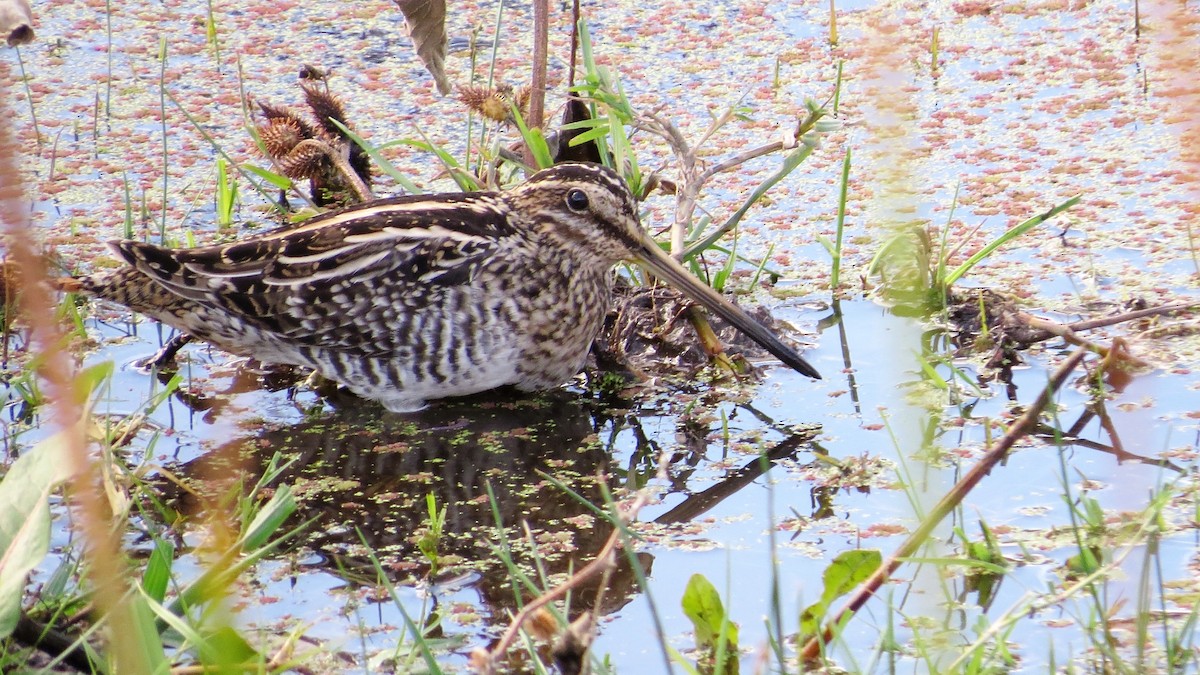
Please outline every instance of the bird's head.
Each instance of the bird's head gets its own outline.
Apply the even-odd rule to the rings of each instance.
[[[586,251],[587,257],[604,266],[609,266],[621,260],[630,259],[633,251],[640,247],[645,236],[639,221],[637,203],[624,179],[611,169],[599,164],[563,163],[538,172],[524,183],[506,194],[520,214],[531,219],[538,239],[545,243]]]
[[[796,371],[818,379],[820,374],[792,349],[771,332],[690,273],[662,249],[640,224],[637,203],[624,179],[611,169],[598,164],[563,163],[538,172],[523,184],[505,195],[519,210],[533,218],[533,226],[542,241],[553,241],[562,246],[578,247],[587,252],[589,258],[608,266],[622,260],[639,263],[653,276],[663,280],[725,319]]]

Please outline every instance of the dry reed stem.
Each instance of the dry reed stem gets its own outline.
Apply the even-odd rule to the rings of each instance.
[[[1088,320],[1075,322],[1066,325],[1071,329],[1077,331],[1109,326],[1148,317],[1179,312],[1200,307],[1200,300],[1190,302],[1182,302],[1136,310],[1111,316]]]
[[[544,127],[545,92],[547,84],[549,18],[550,11],[549,0],[533,0],[533,51],[532,55],[531,92],[527,124],[530,129]],[[568,82],[568,87],[574,84]]]
[[[1196,249],[1195,237],[1200,208],[1200,82],[1195,75],[1200,69],[1200,54],[1195,50],[1200,37],[1200,18],[1188,4],[1174,0],[1148,0],[1144,20],[1148,20],[1149,54],[1152,58],[1147,65],[1150,73],[1158,77],[1150,94],[1168,101],[1170,112],[1163,121],[1178,137],[1179,158],[1184,165],[1184,170],[1176,172],[1175,180],[1183,187],[1181,219],[1187,230],[1196,275],[1200,277],[1200,253]]]
[[[109,632],[114,660],[114,672],[135,673],[149,672],[149,666],[137,641],[136,622],[129,599],[128,573],[118,539],[118,529],[111,526],[111,511],[99,484],[102,472],[89,455],[83,426],[84,402],[77,399],[74,383],[75,369],[72,357],[63,349],[64,337],[53,312],[46,309],[58,306],[47,282],[46,265],[31,227],[29,203],[25,196],[17,160],[22,154],[21,146],[14,134],[14,123],[0,124],[0,221],[8,256],[15,268],[19,287],[18,308],[29,324],[31,349],[41,356],[38,376],[45,381],[53,423],[62,429],[67,459],[71,465],[69,492],[73,502],[74,522],[84,542],[83,551],[98,608],[109,622]],[[0,119],[17,120],[8,103],[18,98],[12,86],[16,80],[7,62],[0,62]]]

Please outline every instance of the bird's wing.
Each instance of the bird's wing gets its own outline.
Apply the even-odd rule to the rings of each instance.
[[[483,262],[493,255],[502,237],[513,232],[501,204],[487,195],[385,200],[319,216],[300,225],[269,232],[238,243],[192,249],[171,249],[137,241],[115,241],[112,246],[128,263],[171,292],[196,302],[220,309],[254,327],[298,344],[337,349],[360,349],[374,354],[386,349],[399,322],[434,308],[451,288],[470,284]]]

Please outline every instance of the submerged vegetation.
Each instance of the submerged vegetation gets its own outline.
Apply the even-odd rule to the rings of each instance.
[[[1023,163],[1047,188],[996,204],[982,197],[1010,175],[956,176],[945,193],[925,193],[926,143],[974,113],[952,96],[966,52],[960,31],[1020,18],[1105,29],[1112,8],[942,6],[926,41],[876,8],[847,12],[830,4],[805,41],[831,68],[801,77],[804,57],[780,47],[767,70],[729,92],[695,77],[690,59],[670,62],[702,90],[698,104],[680,87],[645,91],[647,65],[617,49],[660,34],[656,18],[638,38],[618,37],[623,25],[561,13],[572,42],[533,32],[533,74],[507,57],[514,9],[497,8],[493,25],[471,32],[462,86],[452,90],[434,21],[409,16],[414,45],[433,80],[387,94],[400,107],[445,106],[407,132],[377,130],[388,118],[367,100],[382,75],[372,64],[402,55],[372,31],[375,9],[347,5],[340,17],[291,16],[296,34],[365,36],[346,59],[295,48],[306,112],[287,108],[296,80],[243,64],[258,48],[226,24],[269,12],[255,2],[233,8],[206,3],[195,40],[161,38],[127,83],[113,69],[114,21],[137,15],[107,4],[81,23],[108,52],[85,122],[48,119],[37,96],[60,54],[0,60],[13,127],[0,131],[0,183],[51,200],[81,161],[65,144],[90,142],[90,161],[149,153],[156,163],[121,165],[119,218],[73,216],[56,229],[16,191],[5,192],[4,338],[5,446],[0,497],[0,669],[39,672],[808,672],[1191,672],[1200,666],[1196,573],[1195,281],[1200,268],[1147,286],[1115,283],[1105,243],[1129,241],[1086,222],[1113,194],[1072,180],[1073,164],[1034,172],[1035,160],[975,147],[992,161]],[[823,389],[777,369],[746,378],[758,353],[636,269],[620,269],[623,286],[585,379],[537,397],[498,391],[399,416],[289,373],[236,362],[100,308],[50,295],[34,240],[66,268],[105,266],[97,241],[118,235],[191,245],[278,223],[389,192],[507,187],[530,170],[561,159],[601,161],[620,170],[662,234],[663,246],[720,292],[803,300],[772,308],[777,318],[822,311]],[[1066,271],[1077,287],[1060,303],[1022,245],[1032,240],[1089,264]],[[738,21],[688,15],[679,32],[761,57],[751,35],[701,37],[763,16],[740,6]],[[167,69],[175,57],[237,83],[235,92],[203,84],[219,113],[192,100],[194,83]],[[153,133],[119,137],[123,99],[155,101]],[[121,368],[158,348],[182,355],[176,372]],[[1180,208],[1185,228],[1152,222],[1195,261],[1190,208]],[[1084,101],[1052,111],[1084,126],[1101,106]],[[1085,39],[1080,45],[1093,76],[1113,58]],[[802,215],[794,184],[820,192],[817,215]],[[1195,37],[1192,22],[1168,12],[1155,26]],[[803,217],[823,223],[800,245],[791,231]],[[920,86],[947,100],[922,118]],[[990,84],[1010,74],[977,67],[967,81]],[[175,174],[185,161],[200,165],[201,187]],[[75,27],[48,8],[49,35]],[[1137,274],[1168,276],[1177,260]],[[1145,55],[1175,53],[1166,40]],[[1198,112],[1185,91],[1173,100]]]

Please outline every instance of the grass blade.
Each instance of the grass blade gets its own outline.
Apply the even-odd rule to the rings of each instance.
[[[1077,195],[1043,213],[1033,217],[1012,228],[977,252],[966,261],[950,272],[944,280],[943,287],[948,289],[956,281],[968,272],[977,264],[988,256],[998,248],[1079,202],[1082,196]]]

